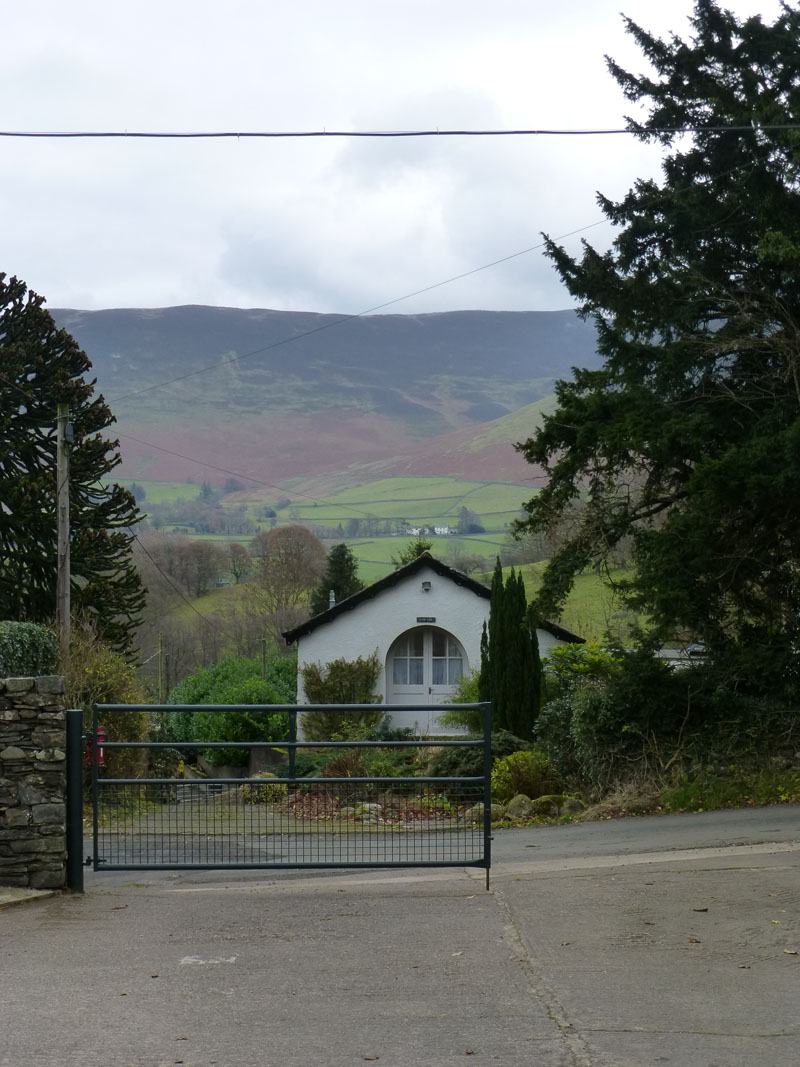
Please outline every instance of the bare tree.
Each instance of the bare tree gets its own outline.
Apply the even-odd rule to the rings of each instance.
[[[228,547],[228,561],[229,570],[236,584],[251,571],[252,561],[246,547],[242,544],[238,542],[231,542]]]
[[[321,542],[305,527],[294,525],[275,529],[259,536],[261,555],[256,565],[255,579],[247,588],[247,604],[249,612],[263,618],[263,633],[271,635],[277,648],[283,647],[282,632],[301,621],[308,613],[308,598],[323,573],[326,562],[326,552]]]

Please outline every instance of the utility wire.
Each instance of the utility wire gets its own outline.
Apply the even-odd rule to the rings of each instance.
[[[156,561],[144,545],[137,533],[131,531],[132,537],[138,544],[140,549],[172,591],[178,595],[189,608],[221,636],[228,638],[233,640],[233,635],[221,629],[211,620],[200,612],[196,607],[171,580],[171,579]]]
[[[285,487],[273,484],[243,473],[227,469],[184,454],[123,433],[118,433],[117,436],[152,448],[156,450],[197,464],[230,476],[247,480],[257,485],[272,489],[283,494],[290,494],[294,497],[299,497],[314,502],[333,507],[339,507],[343,510],[351,511],[356,514],[368,517],[375,517],[373,513],[344,504],[340,504],[293,489],[289,490]]]
[[[239,355],[221,360],[162,382],[109,399],[108,404],[117,404],[128,399],[150,392],[252,357],[347,323],[484,271],[543,248],[546,242],[541,241],[533,245],[419,289],[386,301],[357,313],[343,316],[332,321]],[[602,225],[608,224],[612,221],[607,217],[557,236],[553,240],[558,242]],[[642,207],[652,206],[670,198],[674,198],[690,190],[693,186],[689,185],[682,189],[661,191]],[[709,184],[739,171],[748,169],[753,165],[749,162],[737,165],[710,178]]]
[[[777,123],[771,124],[721,125],[694,125],[671,127],[639,127],[568,129],[564,128],[458,129],[374,130],[369,131],[337,130],[277,131],[134,131],[123,130],[103,131],[42,131],[8,130],[0,131],[0,137],[14,138],[65,139],[158,139],[162,140],[239,139],[392,138],[579,136],[654,135],[695,133],[785,131],[800,129],[799,123]]]
[[[117,404],[127,399],[194,377],[271,350],[334,327],[338,326],[405,300],[443,286],[540,249],[545,245],[543,241],[535,245],[492,261],[447,279],[388,301],[362,312],[340,318],[307,331],[280,340],[230,359],[221,360],[185,374],[120,396],[110,400],[109,404]],[[248,475],[222,468],[192,456],[188,456],[130,435],[118,432],[117,436],[213,470],[282,492],[286,489]],[[296,496],[371,517],[372,513],[348,505],[336,505],[325,499],[293,491]],[[607,217],[553,238],[558,241],[610,222]],[[650,202],[651,206],[687,190],[660,191]],[[738,165],[715,176],[712,180],[718,180],[752,165],[748,163]],[[531,481],[540,479],[536,475]]]
[[[0,382],[2,382],[11,388],[16,390],[28,400],[33,402],[34,404],[38,402],[34,396],[22,388],[16,383],[0,373]]]
[[[385,302],[364,311],[343,317],[296,335],[288,337],[230,359],[221,360],[185,374],[112,399],[109,403],[116,404],[128,399],[216,369],[253,356],[282,346],[303,338],[343,324],[411,298],[431,291],[540,249],[544,246],[544,241],[459,274]],[[220,472],[278,491],[285,492],[285,487],[281,487],[239,472],[235,472],[154,444],[120,432],[119,436],[151,448]],[[325,499],[294,491],[294,495],[306,499],[371,517],[372,513],[350,506],[342,504],[335,505]],[[604,218],[554,238],[557,242],[607,223],[612,220]],[[665,191],[652,199],[651,204],[655,204],[669,197],[674,197],[683,190]],[[33,396],[0,374],[0,380],[23,394],[27,399],[36,400]],[[752,164],[740,164],[716,176],[715,180],[741,170],[747,169]],[[761,127],[741,127],[741,129],[762,129],[795,128],[800,129],[800,125],[782,127],[777,125]],[[733,127],[702,127],[709,130],[734,129]],[[537,475],[529,480],[540,480]],[[1,131],[0,136],[10,135]],[[615,132],[633,132],[625,130]],[[147,136],[141,133],[137,136]]]
[[[221,360],[168,380],[110,399],[107,403],[116,404],[129,399],[217,369],[272,350],[355,320],[417,296],[426,293],[541,249],[546,242],[542,242],[502,257],[477,267],[353,314],[340,317],[332,321],[231,358]],[[609,219],[602,219],[559,236],[556,240],[561,240],[604,224],[608,224]]]

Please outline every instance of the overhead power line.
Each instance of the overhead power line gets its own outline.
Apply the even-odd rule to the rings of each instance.
[[[313,328],[284,338],[253,350],[209,364],[185,374],[112,398],[107,401],[112,406],[129,399],[223,367],[295,342],[307,337],[350,322],[404,301],[450,284],[543,248],[546,242],[542,242],[494,260],[477,267],[353,314],[343,316]],[[607,223],[608,219],[601,219],[558,236],[556,240],[561,240]]]
[[[234,357],[220,360],[193,371],[114,398],[108,403],[116,404],[128,399],[216,369],[285,345],[308,336],[340,325],[429,291],[530,253],[543,247],[544,241],[418,290],[390,300],[359,313],[338,318],[313,329],[283,338],[270,344]],[[118,433],[119,437],[134,441],[141,445],[247,481],[282,492],[286,489],[246,474],[217,466],[195,456],[189,456],[124,433]],[[608,219],[604,218],[554,238],[557,242],[607,223]],[[748,168],[749,164],[740,164],[714,176],[713,181]],[[325,504],[331,501],[293,490],[295,496]],[[370,513],[356,507],[341,505],[345,510],[370,517]],[[657,203],[665,198],[665,194],[659,194],[651,203]],[[533,482],[541,480],[538,475],[528,479]]]
[[[201,619],[212,629],[222,636],[231,639],[232,635],[220,627],[211,619],[199,611],[195,606],[166,573],[146,548],[138,534],[131,531],[132,536],[142,552],[150,562],[169,588],[173,592]]]
[[[777,123],[773,124],[707,125],[668,127],[638,127],[570,129],[562,128],[458,129],[374,130],[369,131],[339,130],[273,131],[149,131],[127,130],[95,131],[40,131],[10,130],[0,131],[0,137],[44,139],[156,139],[167,140],[228,139],[232,140],[253,139],[374,138],[479,137],[602,136],[654,134],[714,133],[721,132],[749,133],[764,131],[798,130],[800,123]]]
[[[279,486],[247,474],[230,470],[208,462],[144,440],[125,433],[118,433],[117,437],[126,439],[180,459],[186,460],[208,469],[249,481],[256,485],[274,490],[283,494],[291,494],[292,498],[298,497],[315,503],[339,507],[343,510],[350,511],[356,514],[372,517],[372,513],[344,504],[334,504],[329,500],[304,493],[296,489],[288,489],[284,486]]]

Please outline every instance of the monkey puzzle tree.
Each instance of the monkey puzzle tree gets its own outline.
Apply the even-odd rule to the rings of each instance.
[[[56,470],[56,404],[68,402],[74,435],[70,464],[70,536],[72,613],[89,619],[99,637],[117,650],[128,651],[145,597],[141,580],[131,560],[132,526],[140,519],[133,496],[124,488],[106,480],[120,461],[117,442],[102,435],[115,420],[103,397],[94,395],[95,380],[86,380],[92,364],[68,332],[58,329],[39,296],[16,278],[0,273],[0,618],[47,622],[55,616],[57,565]]]

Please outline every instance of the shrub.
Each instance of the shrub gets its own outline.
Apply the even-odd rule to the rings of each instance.
[[[140,704],[148,702],[146,694],[138,680],[135,667],[126,661],[123,655],[99,639],[91,623],[85,621],[72,625],[67,660],[61,665],[65,678],[67,702],[69,706],[83,709],[84,728],[89,729],[91,725],[91,712],[94,704]],[[115,712],[99,712],[99,722],[105,730],[106,740],[110,742],[133,742],[146,740],[149,735],[151,718],[148,712],[124,710]],[[135,777],[145,775],[148,755],[144,749],[106,750],[105,774],[110,777]]]
[[[593,675],[582,684],[574,680],[556,700],[546,704],[536,730],[537,742],[563,775],[577,774],[584,783],[602,791],[616,781],[634,776],[657,774],[659,768],[653,764],[660,745],[679,736],[686,711],[685,684],[665,661],[655,658],[648,649],[626,654],[601,682]]]
[[[533,799],[559,791],[562,783],[557,772],[544,752],[535,749],[519,751],[495,761],[492,769],[491,780],[492,797],[500,802],[507,802],[518,794],[524,794]]]
[[[375,688],[382,668],[376,654],[366,657],[359,657],[351,662],[341,657],[324,665],[317,663],[304,665],[300,670],[306,697],[310,704],[355,704],[368,705],[378,703],[381,698],[375,694]],[[342,739],[355,739],[360,728],[375,729],[384,717],[383,711],[309,712],[301,717],[303,736],[312,741],[331,740],[336,734]]]
[[[547,699],[555,698],[588,683],[601,683],[619,674],[625,661],[624,654],[614,649],[609,649],[595,642],[587,642],[583,644],[569,643],[553,647],[543,659],[544,679]]]
[[[430,760],[426,773],[436,777],[471,777],[483,775],[484,759],[482,746],[462,747],[452,746],[438,749]],[[506,731],[501,730],[491,736],[491,755],[493,761],[526,749],[527,743],[522,739]]]
[[[573,707],[576,699],[575,695],[567,694],[548,701],[541,710],[534,732],[537,745],[543,750],[561,775],[567,777],[575,775],[579,769],[571,727],[572,723]]]
[[[405,749],[397,748],[389,749],[370,749],[362,750],[362,760],[370,776],[379,777],[406,777],[411,776],[415,773],[416,765],[416,750],[412,748]]]
[[[36,623],[8,621],[0,621],[0,677],[26,677],[53,674],[58,668],[58,646],[54,633],[47,627]]]
[[[449,727],[461,727],[473,734],[482,734],[484,728],[482,712],[476,710],[454,707],[449,709],[440,716],[441,723]],[[452,697],[452,704],[459,704],[476,703],[480,701],[479,691],[480,679],[480,674],[479,670],[473,670],[470,675],[464,675],[459,679]]]
[[[343,779],[368,777],[367,769],[358,751],[354,751],[343,754],[338,753],[320,769],[319,778]],[[357,797],[366,795],[369,791],[369,787],[358,783],[353,785],[336,784],[329,787],[321,784],[308,787],[316,794],[328,796],[339,802],[347,801]]]
[[[563,775],[578,775],[584,783],[600,791],[617,782],[646,778],[664,782],[710,763],[735,761],[752,768],[774,751],[794,753],[800,729],[797,715],[764,696],[744,690],[742,681],[731,681],[719,665],[708,663],[675,669],[645,648],[626,654],[616,669],[602,683],[594,679],[571,687],[545,705],[536,728],[537,742]]]
[[[237,797],[245,804],[278,803],[286,798],[288,791],[288,786],[283,783],[270,783],[269,779],[277,778],[273,773],[264,771],[253,776],[265,782],[257,784],[252,782],[245,783],[236,790]]]
[[[292,657],[273,657],[267,661],[265,675],[262,679],[263,665],[261,659],[233,656],[225,659],[186,678],[173,689],[168,698],[169,704],[218,705],[236,704],[252,705],[293,704],[296,698],[296,664]],[[164,730],[179,748],[181,740],[199,742],[205,741],[250,742],[285,741],[288,736],[288,713],[263,711],[207,712],[199,711],[164,712]],[[240,766],[247,764],[249,757],[248,749],[211,749],[203,752],[207,762],[216,766],[225,764]]]

